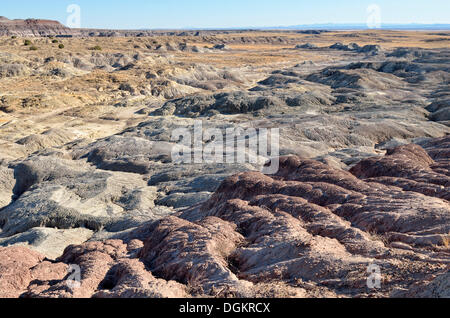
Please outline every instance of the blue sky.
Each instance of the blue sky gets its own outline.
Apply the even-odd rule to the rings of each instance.
[[[88,28],[129,28],[133,29],[148,28],[207,28],[282,26],[323,23],[365,23],[367,19],[367,7],[371,4],[377,4],[381,9],[381,20],[383,24],[399,23],[445,23],[450,24],[450,0],[373,0],[369,1],[361,0],[314,0],[310,1],[296,0],[130,0],[25,0],[0,0],[0,16],[5,16],[9,18],[39,18],[54,19],[66,24],[68,14],[65,10],[69,4],[78,4],[81,9],[81,27]]]

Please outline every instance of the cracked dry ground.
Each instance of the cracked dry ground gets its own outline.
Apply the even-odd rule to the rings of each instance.
[[[0,296],[19,297],[188,297],[192,296],[261,297],[449,297],[449,289],[450,177],[450,136],[423,141],[421,145],[411,144],[389,150],[385,157],[366,158],[347,172],[316,161],[292,156],[280,158],[280,170],[275,176],[267,176],[257,172],[245,172],[227,178],[208,202],[117,235],[115,239],[69,246],[56,261],[48,260],[42,255],[22,247],[0,248]],[[382,277],[381,289],[370,291],[367,287],[368,267],[373,264],[380,266]],[[68,264],[78,264],[81,269],[81,286],[71,290],[66,283]]]

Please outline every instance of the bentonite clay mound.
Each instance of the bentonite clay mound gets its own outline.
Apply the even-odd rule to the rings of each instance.
[[[449,153],[450,141],[448,137],[425,141],[418,145],[401,146],[389,151],[386,156],[363,160],[349,172],[333,168],[318,162],[293,156],[280,158],[280,170],[275,176],[267,176],[257,172],[246,172],[227,178],[211,199],[204,204],[117,235],[116,239],[70,246],[56,262],[46,261],[43,256],[22,247],[0,248],[0,297],[184,297],[195,296],[236,297],[443,297],[448,296],[450,252]],[[77,264],[81,270],[80,286],[67,285],[67,279],[72,277],[67,268]],[[381,275],[380,288],[370,289],[371,270],[378,267]]]

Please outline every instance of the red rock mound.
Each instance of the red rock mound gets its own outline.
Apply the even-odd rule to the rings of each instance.
[[[422,148],[416,145],[412,145],[402,146],[389,151],[385,157],[381,158],[372,158],[364,160],[354,167],[351,171],[355,176],[368,182],[375,182],[398,187],[406,191],[412,191],[439,198],[450,200],[450,158],[450,136],[425,144],[429,147],[430,155]]]
[[[44,256],[41,255],[24,247],[0,248],[0,298],[16,298],[25,292],[32,281],[43,281],[57,279],[63,279],[67,270],[67,265],[63,263],[52,264],[44,260]]]

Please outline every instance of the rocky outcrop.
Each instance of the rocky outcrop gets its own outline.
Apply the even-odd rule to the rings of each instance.
[[[389,74],[381,75],[377,72],[369,69],[342,70],[332,69],[326,69],[318,74],[312,74],[306,78],[310,81],[328,85],[335,89],[338,88],[372,89],[381,90],[386,90],[389,88],[402,88],[404,85],[399,78]]]
[[[67,272],[67,265],[61,263],[53,264],[44,260],[44,255],[31,251],[24,247],[14,247],[6,248],[0,247],[0,298],[18,298],[22,293],[26,292],[28,287],[32,281],[45,281],[55,279],[63,279]]]
[[[424,284],[420,283],[415,284],[412,288],[408,290],[404,290],[400,289],[393,292],[392,296],[397,298],[401,297],[410,298],[450,298],[450,273],[448,272],[429,281]]]
[[[366,45],[362,47],[360,46],[356,43],[351,43],[347,45],[338,42],[328,47],[331,49],[345,51],[349,51],[359,53],[363,53],[372,55],[376,55],[381,51],[381,47],[378,45]]]
[[[450,99],[440,99],[430,104],[427,108],[427,110],[431,112],[431,114],[430,119],[434,121],[440,122],[445,125],[450,126]]]
[[[5,167],[0,166],[0,209],[8,205],[12,200],[13,194],[13,190],[15,182],[14,178],[14,174],[13,170]]]
[[[0,238],[0,246],[6,247],[11,246],[25,246],[32,250],[42,254],[47,258],[53,260],[62,255],[66,246],[74,244],[81,244],[87,241],[93,236],[94,232],[83,227],[71,229],[61,229],[40,227],[36,227],[28,231],[4,238]]]
[[[59,282],[33,281],[23,297],[67,297],[84,298],[88,297],[103,298],[119,298],[170,297],[175,298],[186,297],[186,287],[172,281],[168,282],[154,277],[151,273],[145,270],[143,263],[126,256],[136,254],[136,249],[141,246],[137,241],[126,244],[119,241],[90,242],[81,246],[70,246],[59,260],[64,263],[78,266],[81,270],[81,281],[74,280],[74,285],[67,284],[67,279]]]
[[[382,158],[373,158],[365,159],[350,170],[355,175],[359,178],[369,182],[380,183],[386,184],[401,188],[405,191],[411,191],[421,193],[428,196],[441,198],[450,201],[450,176],[446,172],[450,171],[450,166],[448,160],[448,149],[445,145],[450,143],[450,136],[440,139],[444,147],[435,149],[435,151],[443,150],[445,155],[435,156],[435,161],[419,145],[412,145],[402,146],[388,151],[386,156]]]
[[[150,220],[159,214],[163,215],[171,212],[163,208],[155,208],[156,189],[148,186],[138,175],[121,172],[94,171],[89,165],[50,156],[43,156],[22,162],[14,166],[14,175],[16,182],[13,190],[15,199],[11,204],[3,209],[0,214],[0,222],[2,230],[0,238],[4,238],[27,231],[35,227],[45,227],[62,229],[85,228],[95,231],[105,228],[125,229],[137,224]]]
[[[321,92],[311,92],[295,93],[282,91],[278,92],[275,91],[266,93],[262,92],[242,92],[224,93],[212,95],[197,95],[169,101],[161,108],[152,113],[152,115],[162,116],[173,115],[193,117],[207,116],[211,116],[215,114],[246,114],[248,113],[261,116],[261,115],[284,111],[288,112],[294,108],[307,105],[311,107],[313,106],[322,107],[331,105],[333,97]],[[267,79],[259,84],[267,84],[274,79]]]
[[[31,36],[47,36],[64,35],[68,35],[72,33],[71,29],[66,27],[57,21],[49,20],[36,19],[16,20],[10,20],[4,17],[0,17],[0,36],[24,36],[22,37]]]

